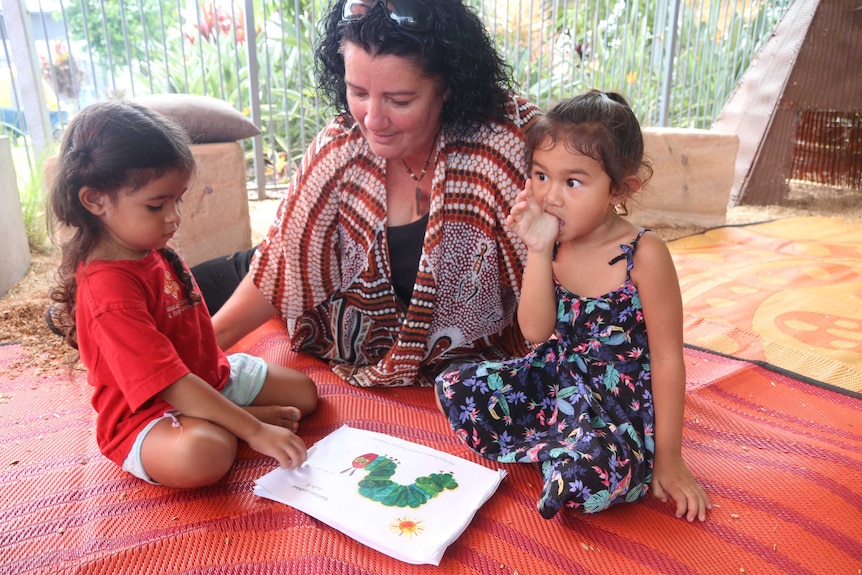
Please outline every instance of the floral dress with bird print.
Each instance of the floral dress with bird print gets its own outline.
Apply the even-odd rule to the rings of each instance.
[[[626,280],[618,289],[598,298],[582,298],[566,290],[554,279],[558,305],[555,335],[522,358],[460,366],[437,377],[437,392],[443,408],[455,432],[467,446],[487,458],[503,462],[538,462],[545,482],[537,506],[543,517],[550,519],[564,506],[592,514],[619,502],[640,500],[646,492],[651,478],[654,455],[654,416],[647,334],[637,289],[630,277],[635,252],[644,229],[629,245],[621,244],[622,253],[608,263],[627,262]]]

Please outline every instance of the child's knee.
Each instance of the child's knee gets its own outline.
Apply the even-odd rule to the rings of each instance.
[[[318,403],[318,395],[315,382],[309,377],[301,373],[301,385],[303,399],[302,400],[302,405],[297,405],[295,406],[301,410],[303,416],[306,416],[316,410]]]
[[[302,416],[306,416],[316,410],[318,403],[318,395],[315,382],[307,375],[297,370],[279,365],[268,364],[268,378],[273,384],[272,390],[275,395],[269,403],[280,405],[291,405],[301,410]],[[260,403],[259,399],[256,403]]]
[[[156,428],[149,435],[142,448],[141,456],[145,469],[153,480],[168,487],[187,488],[199,487],[212,484],[220,480],[230,469],[235,461],[238,449],[238,440],[232,433],[220,426],[207,421],[185,417],[180,417],[180,428],[173,428],[162,433]]]

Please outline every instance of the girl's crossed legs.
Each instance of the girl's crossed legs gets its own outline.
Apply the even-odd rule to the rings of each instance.
[[[226,429],[212,422],[171,411],[152,422],[140,432],[123,466],[124,470],[151,483],[182,488],[189,488],[212,484],[225,475],[234,463],[238,448],[238,438]],[[244,354],[228,355],[231,365],[230,379],[221,392],[223,396],[243,408],[263,422],[283,427],[293,432],[297,430],[300,418],[314,411],[317,405],[317,395],[314,382],[302,373],[283,366],[266,364],[262,359]]]

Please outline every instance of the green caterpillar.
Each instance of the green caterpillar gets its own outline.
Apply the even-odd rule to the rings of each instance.
[[[343,471],[352,473],[357,469],[363,469],[369,473],[358,483],[360,495],[387,506],[417,508],[436,496],[445,489],[452,490],[456,489],[458,485],[451,472],[443,473],[436,473],[419,477],[411,485],[403,485],[390,480],[397,468],[398,463],[389,457],[370,453],[354,458],[352,465],[353,469],[348,468]]]

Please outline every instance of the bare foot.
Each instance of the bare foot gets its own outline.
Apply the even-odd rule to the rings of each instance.
[[[268,405],[270,406],[247,406],[243,408],[263,422],[283,427],[295,432],[298,428],[301,415],[300,410],[292,406]]]

